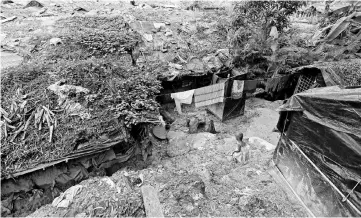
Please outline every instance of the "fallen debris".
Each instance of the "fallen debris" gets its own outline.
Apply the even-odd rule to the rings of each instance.
[[[71,203],[72,203],[75,196],[79,193],[80,193],[83,187],[82,185],[77,185],[73,186],[67,190],[58,197],[53,200],[52,205],[52,206],[57,207],[68,208]]]
[[[144,185],[146,186],[142,186],[141,189],[143,197],[144,205],[147,217],[164,217],[161,206],[159,200],[157,192],[154,187],[153,187],[149,185]]]

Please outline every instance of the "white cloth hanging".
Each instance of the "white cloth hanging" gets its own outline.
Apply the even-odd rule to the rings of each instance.
[[[189,91],[174,93],[171,94],[171,98],[175,100],[176,107],[179,114],[182,114],[181,108],[181,104],[191,104],[192,102],[194,91],[195,90],[189,90]]]

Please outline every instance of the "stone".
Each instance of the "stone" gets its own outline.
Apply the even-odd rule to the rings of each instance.
[[[165,28],[165,24],[163,23],[154,23],[154,26],[157,31],[159,31],[163,28]]]
[[[50,45],[54,45],[54,46],[58,45],[63,44],[62,40],[59,38],[53,38],[51,39],[50,40]]]
[[[173,35],[172,31],[169,31],[165,33],[165,36],[169,37]]]

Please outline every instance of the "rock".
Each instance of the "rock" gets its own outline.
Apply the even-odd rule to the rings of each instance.
[[[230,155],[235,151],[238,149],[238,143],[235,137],[232,137],[223,139],[224,141],[224,143],[223,144],[219,144],[216,149],[220,152],[226,154],[226,155]]]
[[[165,33],[165,36],[169,37],[173,35],[172,31],[169,31]]]
[[[248,140],[248,142],[252,145],[256,147],[263,147],[268,151],[273,151],[276,147],[276,145],[274,145],[258,137],[250,137]]]
[[[157,31],[159,31],[163,28],[165,28],[165,24],[163,23],[154,23],[154,26]]]
[[[187,65],[187,69],[194,72],[204,72],[204,65],[203,63],[199,58],[195,57],[191,57],[188,61],[186,67]]]
[[[143,34],[143,38],[144,37],[146,41],[150,42],[154,39],[153,38],[151,34]]]
[[[57,45],[63,44],[62,40],[59,38],[54,38],[50,39],[50,45],[56,46]]]
[[[170,25],[172,23],[165,21],[167,22],[163,22],[167,25]]]

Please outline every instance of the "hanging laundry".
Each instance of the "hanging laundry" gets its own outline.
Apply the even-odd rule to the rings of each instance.
[[[238,99],[242,98],[243,94],[244,86],[244,81],[242,80],[234,80],[233,83],[232,87],[232,91],[231,95],[232,99]]]
[[[171,98],[175,100],[176,108],[179,114],[182,114],[181,108],[181,104],[190,104],[192,103],[193,93],[194,95],[194,90],[189,90],[189,91],[174,93],[171,94]]]
[[[204,106],[213,105],[211,104],[219,103],[224,101],[224,93],[225,83],[218,83],[220,84],[216,84],[197,89],[194,91],[195,99],[195,106],[196,108]]]

